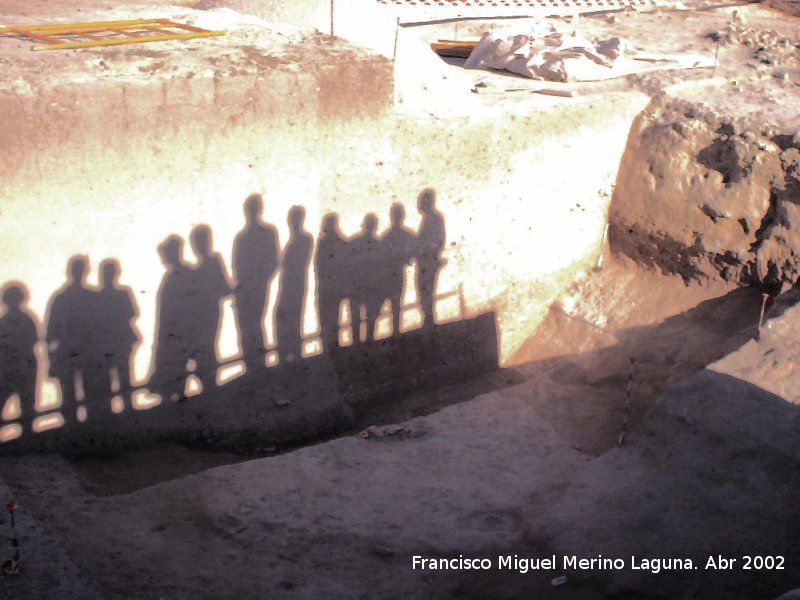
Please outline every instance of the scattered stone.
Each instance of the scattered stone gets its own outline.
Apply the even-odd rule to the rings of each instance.
[[[624,51],[623,41],[618,37],[613,37],[608,39],[597,42],[596,49],[598,53],[613,60],[619,57]]]
[[[384,545],[376,545],[371,548],[372,553],[382,558],[389,558],[394,556],[395,552],[390,548]]]
[[[370,426],[358,433],[357,436],[362,439],[372,439],[377,440],[384,439],[388,441],[390,439],[398,440],[421,437],[425,432],[421,430],[415,430],[396,425],[388,425],[384,426]]]
[[[546,61],[539,66],[532,68],[537,75],[546,80],[556,82],[566,82],[568,78],[565,66],[563,61],[559,59],[552,59]]]
[[[385,435],[396,435],[406,430],[405,428],[397,425],[384,426],[383,431]]]
[[[486,83],[482,81],[479,81],[472,87],[471,92],[476,94],[479,93],[479,90],[484,89],[488,87]]]

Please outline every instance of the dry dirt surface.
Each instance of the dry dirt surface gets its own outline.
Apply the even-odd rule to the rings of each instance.
[[[514,370],[525,381],[398,425],[371,428],[368,438],[348,437],[278,456],[228,464],[234,458],[166,446],[102,460],[70,460],[54,456],[3,459],[2,475],[46,534],[31,527],[28,539],[55,539],[62,549],[49,564],[31,559],[26,576],[2,581],[15,599],[35,590],[53,594],[53,577],[29,578],[41,569],[45,576],[58,564],[78,597],[88,597],[87,578],[103,598],[431,598],[518,598],[524,596],[585,598],[610,597],[705,598],[722,591],[726,597],[772,597],[791,588],[797,567],[798,425],[798,407],[738,378],[702,368],[753,337],[757,323],[760,293],[723,284],[686,287],[681,279],[642,271],[629,262],[610,262],[602,273],[589,274],[554,306],[537,339],[526,348],[531,362]],[[708,555],[743,556],[751,553],[785,555],[787,571],[688,574],[684,571],[568,572],[568,588],[554,588],[548,581],[564,571],[420,573],[409,568],[412,555],[441,557],[519,555],[597,557],[692,558],[702,569]],[[621,422],[630,356],[636,356],[629,437],[622,448],[615,448]],[[572,340],[577,351],[558,356]]]
[[[518,350],[504,386],[487,394],[464,388],[463,401],[433,414],[407,419],[401,410],[363,436],[348,436],[282,454],[255,459],[170,445],[92,459],[47,455],[1,459],[0,498],[18,497],[23,569],[19,576],[0,578],[0,598],[94,599],[419,598],[513,599],[520,598],[773,598],[800,584],[800,416],[794,351],[799,313],[776,301],[759,342],[755,342],[763,291],[709,267],[700,278],[616,246],[622,252],[600,271],[587,273],[554,303],[535,335]],[[797,41],[798,23],[766,7],[754,6],[695,11],[608,15],[574,23],[592,36],[620,35],[652,52],[715,52],[720,45],[716,72],[688,73],[649,74],[573,89],[598,96],[612,90],[664,91],[695,105],[704,102],[733,119],[788,135],[796,124],[797,74],[789,46]],[[525,573],[495,569],[480,573],[412,570],[412,556],[491,558],[557,556],[556,568]],[[116,19],[127,10],[109,2],[64,3],[33,1],[23,4],[0,1],[2,17],[36,20],[50,14],[76,20],[104,12]],[[493,112],[521,101],[505,86],[538,86],[496,74],[474,74],[497,93],[484,101]],[[579,571],[561,568],[563,556],[594,558],[600,555],[624,560],[625,568]],[[692,559],[693,570],[632,569],[634,559]],[[782,570],[744,569],[745,556],[782,556]],[[730,572],[705,569],[709,555],[738,560]],[[642,209],[627,197],[615,206],[622,220]],[[630,403],[625,444],[617,448],[629,388]],[[0,59],[10,65],[23,51],[0,46]],[[714,132],[706,118],[699,136],[713,144]],[[124,50],[122,62],[133,69],[136,50]],[[706,185],[709,196],[726,184],[721,179]],[[674,172],[687,165],[664,158]],[[550,584],[560,574],[568,578],[561,587]],[[175,16],[188,9],[171,7],[164,11]],[[65,69],[72,58],[56,58]],[[428,32],[438,37],[449,25]]]
[[[89,85],[96,81],[111,83],[166,81],[208,77],[255,76],[279,67],[296,73],[315,68],[315,60],[325,64],[334,56],[343,60],[373,57],[375,53],[353,45],[342,39],[330,39],[316,31],[278,23],[269,23],[256,15],[242,14],[225,7],[208,10],[196,10],[187,3],[171,3],[156,1],[125,4],[95,0],[78,3],[71,1],[0,4],[0,26],[15,26],[143,19],[166,19],[215,31],[225,31],[225,36],[195,39],[35,52],[31,49],[38,44],[28,39],[16,39],[10,36],[0,40],[0,65],[5,66],[0,77],[8,88],[23,96],[50,93],[61,84]]]

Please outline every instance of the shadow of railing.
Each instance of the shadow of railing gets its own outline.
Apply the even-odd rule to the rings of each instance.
[[[209,386],[198,394],[177,402],[162,402],[149,409],[99,415],[93,419],[19,437],[0,446],[0,455],[36,452],[96,453],[113,452],[157,442],[168,441],[209,448],[248,452],[266,448],[294,446],[353,430],[361,407],[368,407],[371,412],[398,402],[402,397],[477,378],[498,369],[497,333],[494,313],[487,314],[409,331],[400,336],[340,347],[334,351],[305,357],[301,360],[253,369],[219,386]],[[142,388],[133,393],[147,393]]]
[[[306,227],[306,207],[296,204],[287,212],[288,239],[281,245],[277,228],[263,218],[264,202],[260,194],[252,194],[244,202],[244,226],[233,241],[229,271],[226,258],[215,246],[212,228],[206,224],[193,225],[188,238],[192,258],[185,258],[186,241],[172,232],[155,248],[163,267],[154,309],[155,320],[148,376],[132,377],[132,356],[142,337],[139,308],[131,287],[120,283],[121,261],[109,257],[99,264],[98,285],[91,284],[89,255],[79,254],[68,259],[65,282],[51,295],[42,324],[27,308],[28,291],[22,282],[7,282],[0,297],[0,453],[52,450],[67,451],[102,451],[166,440],[234,447],[301,443],[352,427],[358,405],[395,401],[401,397],[477,377],[498,367],[498,335],[494,314],[468,315],[462,287],[441,295],[438,276],[448,259],[445,217],[436,205],[436,190],[425,187],[416,199],[420,225],[414,230],[405,225],[406,211],[399,201],[390,205],[388,227],[381,232],[377,213],[365,214],[359,231],[346,235],[340,230],[338,213],[324,214],[316,238]],[[238,353],[221,347],[225,306],[231,306],[238,336]],[[45,386],[54,397],[42,398]]]

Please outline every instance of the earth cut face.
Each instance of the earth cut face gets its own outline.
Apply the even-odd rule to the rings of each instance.
[[[800,23],[787,6],[694,4],[581,15],[506,7],[478,10],[350,0],[287,4],[252,0],[0,2],[4,27],[160,19],[225,33],[221,36],[64,50],[34,50],[44,41],[0,34],[0,274],[0,498],[19,506],[1,522],[2,598],[556,598],[775,598],[795,587],[800,558],[798,381],[795,362],[799,142],[793,108],[798,100]],[[488,30],[500,41],[528,35],[519,56],[492,55],[494,63],[525,58],[527,78],[494,69],[465,69],[463,58],[439,57],[430,44],[477,43]],[[562,39],[582,40],[579,49],[555,46],[547,69],[534,56],[545,23]],[[616,38],[614,59],[596,53]]]

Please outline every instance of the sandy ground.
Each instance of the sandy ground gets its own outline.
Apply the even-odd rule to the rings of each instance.
[[[791,349],[796,318],[791,309],[773,320],[759,345],[753,344],[762,294],[717,283],[687,287],[681,280],[640,270],[631,263],[610,261],[602,272],[587,274],[553,305],[544,323],[516,355],[508,386],[475,398],[465,389],[462,403],[410,421],[392,414],[400,429],[385,429],[368,439],[346,437],[274,457],[251,460],[169,446],[88,462],[57,456],[2,458],[2,498],[14,494],[21,502],[20,531],[26,563],[20,577],[0,579],[2,598],[545,598],[770,598],[800,584],[800,547],[798,416]],[[580,92],[601,95],[619,86],[655,92],[664,88],[714,104],[732,115],[789,127],[797,95],[794,78],[776,79],[773,67],[752,59],[752,48],[734,47],[721,50],[716,76],[669,73],[576,87]],[[515,554],[542,557],[563,555],[630,557],[692,558],[702,572],[573,571],[556,568],[521,575],[495,569],[486,573],[413,571],[410,557],[492,557]],[[686,14],[621,15],[579,22],[590,34],[620,33],[653,52],[715,51],[705,32],[724,28],[732,8]],[[742,557],[748,554],[784,556],[783,571],[706,571],[706,556]],[[743,10],[751,26],[797,37],[798,24],[759,6]],[[484,95],[488,110],[530,107],[520,91]],[[617,449],[631,359],[635,358],[627,442]],[[15,7],[0,4],[3,15],[39,18],[53,3],[37,2]],[[542,85],[495,74],[468,74],[500,89]],[[451,88],[473,99],[461,73]],[[91,3],[91,9],[118,14],[110,3]],[[549,580],[566,573],[568,582],[554,588]],[[438,94],[434,86],[406,93]],[[739,350],[710,371],[705,366]],[[70,7],[62,16],[81,15]]]
[[[552,17],[544,20],[565,32],[573,31],[593,41],[618,35],[631,53],[704,56],[717,66],[685,69],[641,60],[641,73],[598,82],[562,84],[529,80],[496,72],[463,70],[456,59],[449,66],[427,51],[426,45],[439,39],[478,39],[485,31],[501,28],[528,29],[537,19],[493,19],[459,20],[399,28],[396,52],[395,80],[399,110],[416,112],[440,118],[483,111],[501,116],[512,110],[543,109],[571,100],[533,93],[543,88],[589,96],[601,96],[613,91],[641,90],[650,95],[662,90],[679,97],[713,106],[718,112],[762,126],[772,124],[783,130],[797,128],[788,106],[800,95],[800,67],[790,48],[776,61],[762,61],[773,54],[758,54],[758,35],[770,32],[796,43],[800,38],[800,22],[775,9],[759,4],[706,4],[695,10],[665,9],[643,13],[628,11],[595,14],[590,17]],[[170,42],[74,51],[32,53],[31,43],[6,39],[0,47],[0,62],[15,66],[1,75],[10,84],[32,73],[48,80],[99,78],[173,77],[235,69],[237,74],[267,68],[272,60],[284,65],[295,62],[300,70],[315,52],[321,61],[330,52],[375,53],[388,34],[380,27],[372,33],[371,50],[358,50],[359,40],[331,42],[318,37],[319,32],[297,26],[301,17],[293,13],[294,24],[276,23],[282,11],[237,0],[208,2],[208,10],[197,10],[191,2],[169,3],[156,0],[122,4],[99,0],[76,4],[70,1],[17,3],[0,1],[1,25],[135,18],[171,18],[202,27],[229,31],[226,36],[185,43]],[[714,42],[707,34],[726,31],[728,25],[755,32],[756,44]],[[182,51],[180,62],[166,60],[173,51]],[[247,46],[258,47],[256,55]]]
[[[171,79],[218,76],[254,75],[277,66],[298,72],[308,67],[309,55],[323,61],[334,52],[339,56],[373,56],[373,52],[359,48],[341,39],[323,39],[318,31],[301,29],[290,25],[270,23],[254,15],[244,15],[226,8],[204,11],[158,2],[127,4],[104,2],[82,3],[80,9],[73,3],[30,4],[1,7],[5,25],[21,26],[34,24],[109,21],[133,19],[168,19],[213,31],[225,31],[225,36],[196,39],[66,50],[31,52],[32,47],[39,45],[31,40],[8,38],[0,46],[0,62],[13,68],[5,70],[4,79],[20,95],[28,94],[64,83],[85,83],[97,81],[132,82],[164,78]]]
[[[684,575],[640,573],[629,570],[599,574],[556,569],[522,574],[494,570],[484,575],[411,571],[411,556],[593,556],[690,556],[703,563],[706,554],[782,553],[797,568],[796,522],[797,410],[783,400],[733,378],[723,384],[702,367],[753,337],[760,295],[756,290],[731,290],[720,285],[686,288],[679,278],[665,278],[612,262],[602,273],[588,275],[554,307],[536,339],[525,350],[531,360],[513,371],[524,381],[461,404],[381,430],[370,439],[344,438],[275,457],[240,462],[196,472],[236,458],[165,446],[104,460],[77,461],[55,456],[3,459],[2,472],[25,508],[68,551],[57,559],[78,591],[87,576],[105,598],[319,598],[473,598],[564,597],[565,590],[551,586],[549,579],[567,572],[570,598],[614,597],[628,589],[649,597],[703,597],[722,588],[733,599],[741,588],[774,595],[791,587],[791,572]],[[26,598],[32,589],[52,593],[52,579],[33,576],[54,567],[36,560],[20,578],[2,580],[14,598]],[[621,426],[629,356],[636,356],[629,438],[623,449],[614,449]],[[699,377],[656,402],[668,385],[700,372]],[[747,415],[759,404],[760,426],[750,428]],[[583,340],[583,345],[564,357],[566,340]],[[119,480],[139,481],[138,486],[119,486]],[[742,527],[728,528],[725,523],[742,520]],[[71,569],[71,560],[87,575]]]

